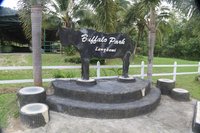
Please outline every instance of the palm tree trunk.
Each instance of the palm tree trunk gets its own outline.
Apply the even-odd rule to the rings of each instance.
[[[140,37],[140,32],[139,30],[137,40],[135,45],[134,48],[133,55],[137,54],[136,53],[137,48],[139,43]]]
[[[137,40],[134,48],[133,55],[135,55],[137,50],[138,45],[139,47],[139,42],[143,31],[139,29],[138,34]]]
[[[150,10],[150,17],[149,28],[148,43],[148,65],[147,76],[148,80],[150,83],[151,84],[152,84],[152,80],[153,66],[153,64],[154,50],[156,35],[156,29],[155,18],[156,18],[155,14],[156,16],[155,11],[155,7],[151,7]]]
[[[34,85],[37,86],[42,86],[42,75],[41,58],[41,35],[42,31],[41,30],[42,14],[42,9],[41,5],[35,5],[31,7],[31,13],[32,29],[32,50],[33,66],[33,71]]]

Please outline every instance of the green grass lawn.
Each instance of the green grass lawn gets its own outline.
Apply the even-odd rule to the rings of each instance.
[[[16,94],[0,94],[0,126],[2,127],[6,127],[8,123],[7,123],[9,118],[14,117],[18,117],[18,109],[19,111],[17,104],[16,99],[17,101]]]
[[[16,105],[16,94],[0,94],[0,126],[6,127],[9,117],[17,116],[18,109]],[[32,58],[31,54],[0,54],[0,66],[32,66]],[[184,88],[190,91],[192,97],[200,100],[200,82],[195,80],[196,75],[181,75],[177,76],[176,87]],[[72,66],[77,65],[81,64],[67,63],[63,60],[69,56],[57,54],[42,54],[42,66],[65,66],[70,65]],[[15,71],[11,70],[7,70],[5,71],[0,71],[0,80],[26,79],[32,79],[32,70],[19,70]],[[80,75],[81,69],[70,69],[68,70],[43,70],[42,74],[43,78],[54,78],[57,76],[61,75],[67,78],[78,77],[82,76]],[[154,57],[154,64],[163,64],[161,65],[169,64],[173,64],[176,60],[177,64],[198,64],[198,61],[190,61],[173,58],[166,58]],[[6,84],[0,85],[0,93],[2,89],[3,90],[15,90],[24,87],[33,85],[33,83],[22,83],[20,84]],[[121,73],[121,69],[101,69],[101,76],[115,76],[120,73]],[[135,60],[131,60],[131,64],[141,64],[141,61],[144,61],[147,65],[147,57],[143,56],[135,56]],[[174,68],[170,67],[171,68],[154,68],[153,71],[155,73],[172,73]],[[177,68],[177,72],[192,72],[197,71],[198,67],[185,67],[181,68]],[[121,59],[114,59],[110,60],[106,60],[106,65],[121,65],[122,63]],[[136,74],[140,74],[140,68],[130,68],[129,74],[132,75]],[[153,77],[153,82],[156,83],[157,79],[162,78],[167,78],[172,79],[172,76],[160,76],[158,77]],[[91,78],[96,76],[96,70],[91,68],[90,73]],[[49,87],[50,83],[43,83],[44,87],[47,88]],[[147,70],[145,67],[145,72]]]

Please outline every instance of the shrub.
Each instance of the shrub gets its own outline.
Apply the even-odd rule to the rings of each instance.
[[[64,78],[65,77],[63,73],[59,70],[57,71],[53,74],[54,79],[55,78]]]
[[[82,63],[81,62],[81,61],[80,57],[73,57],[69,58],[65,58],[65,60],[63,61],[68,62],[78,64]]]
[[[122,68],[110,68],[112,69],[107,69],[109,70],[113,72],[114,72],[114,74],[118,76],[122,75]]]
[[[75,76],[74,72],[68,71],[69,72],[64,72],[60,70],[57,71],[53,74],[54,78],[74,78]]]
[[[2,49],[2,53],[11,53],[13,51],[13,47],[10,45],[4,45],[0,48]]]
[[[80,64],[81,62],[81,58],[79,57],[69,57],[71,58],[67,57],[69,58],[65,58],[65,62],[75,63],[76,64]],[[101,65],[105,65],[106,63],[105,59],[97,58],[93,58],[91,59],[90,60],[90,64],[96,65],[98,61],[99,61]]]
[[[65,78],[74,78],[75,76],[74,72],[70,71],[68,72],[67,72],[64,74]]]
[[[81,62],[81,61],[80,57],[71,57],[69,58],[70,57],[67,58],[63,61],[77,64],[80,64]],[[97,58],[93,58],[91,59],[90,60],[90,64],[96,65],[99,60],[101,65],[105,65],[105,59]]]
[[[76,54],[76,50],[73,45],[68,45],[70,46],[64,47],[64,53],[69,56],[75,55]]]
[[[90,63],[96,65],[98,61],[99,61],[101,65],[105,65],[106,63],[105,59],[99,58],[92,58],[90,61]]]

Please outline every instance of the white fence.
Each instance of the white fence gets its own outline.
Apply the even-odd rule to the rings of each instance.
[[[157,68],[162,67],[171,68],[169,67],[173,68],[173,73],[156,73],[152,75],[154,76],[173,76],[173,80],[176,81],[176,76],[179,75],[199,74],[200,74],[200,63],[195,65],[196,64],[188,65],[178,65],[177,62],[173,62],[175,63],[171,65],[153,65],[154,69],[156,66]],[[118,76],[101,77],[100,73],[102,68],[122,68],[122,66],[120,65],[100,65],[100,61],[99,63],[98,61],[96,66],[90,66],[90,68],[96,69],[96,73],[97,77],[93,77],[96,79],[105,78],[114,78]],[[145,74],[145,67],[147,67],[147,64],[146,66],[143,60],[141,63],[141,65],[130,65],[130,68],[141,68],[141,73],[137,75],[131,75],[136,77],[140,77],[143,79],[148,74]],[[31,70],[34,68],[31,66],[10,66],[8,67],[0,67],[0,71],[3,70]],[[0,80],[0,84],[4,84],[19,83],[29,83],[33,82],[33,79],[24,79],[20,80]],[[80,66],[42,66],[42,69],[79,69],[82,67]],[[179,68],[180,67],[196,67],[197,69],[197,71],[193,72],[177,72],[177,68]],[[49,79],[43,79],[43,82],[49,82],[56,79],[51,78]],[[74,79],[76,79],[75,77]]]

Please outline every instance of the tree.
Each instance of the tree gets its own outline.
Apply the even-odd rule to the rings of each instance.
[[[116,27],[117,13],[116,15],[117,9],[117,3],[116,5],[115,1],[111,0],[101,1],[103,0],[82,0],[81,3],[83,5],[85,4],[92,7],[92,10],[93,8],[97,17],[96,18],[98,23],[97,24],[96,30],[105,32],[110,33],[114,32],[116,31]]]
[[[148,39],[147,37],[148,45],[147,43],[148,51],[148,66],[147,73],[148,79],[151,84],[152,80],[152,70],[154,53],[154,49],[156,41],[156,35],[160,35],[159,36],[162,40],[162,36],[159,28],[164,28],[160,25],[167,25],[165,19],[162,18],[168,18],[170,15],[166,12],[164,10],[158,12],[157,8],[158,8],[160,4],[160,0],[138,0],[140,1],[135,1],[135,2],[132,6],[128,11],[126,17],[125,23],[131,24],[133,28],[136,25],[138,33],[136,41],[135,49],[136,51],[138,44],[139,46],[140,39],[142,39],[142,37],[145,31],[147,30],[148,34]]]
[[[157,22],[158,18],[156,11],[156,7],[158,7],[161,1],[162,0],[135,0],[133,5],[135,5],[128,12],[125,22],[128,22],[130,25],[130,20],[132,21],[132,25],[133,25],[130,31],[134,31],[135,21],[138,28],[138,35],[136,44],[136,48],[137,46],[141,37],[143,34],[145,27],[147,28],[148,32],[148,69],[147,73],[148,79],[151,84],[152,80],[152,68],[153,64],[154,50],[156,39],[156,32],[159,24],[162,24],[159,22]],[[85,0],[86,3],[92,5],[92,9],[94,9],[100,20],[100,24],[101,26],[102,24],[105,29],[106,30],[102,30],[108,32],[110,31],[114,32],[116,30],[108,30],[108,28],[112,29],[115,27],[119,27],[119,25],[117,25],[116,21],[118,17],[116,17],[118,12],[117,8],[116,4],[117,5],[123,1],[119,0],[115,0],[117,1],[110,0],[106,1],[96,0]],[[127,7],[122,4],[123,6],[121,7]],[[108,4],[110,8],[107,8]],[[110,26],[105,26],[108,25]]]
[[[168,0],[166,1],[173,5],[173,7],[178,9],[179,10],[183,13],[186,14],[184,15],[188,17],[188,18],[192,16],[192,15],[197,9],[196,5],[195,0],[182,0],[184,1],[176,0]]]
[[[91,11],[91,10],[86,7],[84,8],[82,7],[81,9],[77,10],[74,14],[75,19],[77,19],[75,27],[78,28],[88,28],[97,29],[98,21],[97,21],[95,13]]]
[[[72,21],[72,17],[74,9],[74,0],[51,0],[50,3],[51,8],[46,7],[46,14],[50,15],[51,16],[52,16],[51,20],[53,18],[54,20],[57,16],[57,20],[58,18],[62,24],[62,26],[67,27],[73,28],[74,26]],[[47,21],[49,21],[48,18]],[[53,7],[53,11],[52,9]]]
[[[149,31],[148,36],[148,63],[147,76],[150,83],[152,82],[153,64],[154,51],[156,36],[156,24],[155,19],[156,21],[155,5],[151,5],[150,8],[150,18],[148,26]]]
[[[149,33],[148,34],[148,65],[147,74],[148,80],[151,84],[152,82],[153,64],[154,50],[156,38],[156,16],[157,18],[156,13],[156,5],[157,7],[160,3],[160,0],[145,0],[144,3],[145,5],[149,6],[149,10],[150,16],[147,26],[148,26]]]
[[[41,37],[42,33],[41,29],[42,17],[42,6],[44,6],[47,1],[37,0],[19,0],[19,3],[18,3],[20,7],[19,10],[20,19],[22,22],[23,28],[25,32],[25,35],[31,40],[32,38],[32,50],[33,68],[33,73],[34,85],[37,86],[42,86],[42,70],[41,51]]]
[[[31,1],[27,0],[19,0],[18,5],[19,5],[19,9],[18,11],[20,20],[22,23],[23,29],[27,38],[30,40],[31,40]]]
[[[187,59],[198,59],[200,54],[199,53],[199,46],[198,44],[200,43],[199,38],[199,24],[200,26],[199,19],[199,12],[193,0],[182,1],[168,0],[173,6],[174,17],[169,21],[172,26],[174,30],[169,36],[164,43],[165,43],[165,45],[162,50],[163,50],[164,55],[167,56],[171,57],[172,54],[174,58],[175,57]]]
[[[130,31],[131,31],[136,28],[137,31],[137,36],[134,50],[133,54],[135,55],[136,54],[136,50],[139,45],[139,43],[142,37],[146,26],[146,22],[145,17],[146,16],[148,12],[147,9],[142,8],[142,6],[143,6],[141,2],[137,2],[133,4],[130,9],[129,8],[126,14],[124,23],[129,27]],[[141,10],[142,9],[144,10]],[[136,24],[136,27],[135,26]]]
[[[31,25],[31,5],[33,5],[38,1],[40,4],[41,3],[41,5],[43,9],[43,11],[48,9],[48,7],[46,7],[47,3],[48,3],[52,0],[44,0],[46,1],[41,0],[41,2],[40,2],[39,1],[39,0],[19,0],[18,3],[19,8],[18,11],[19,16],[20,20],[22,23],[23,29],[27,38],[27,39],[31,40],[32,35],[31,34],[31,28],[32,30]],[[42,11],[43,15],[45,14]]]
[[[31,13],[32,31],[32,49],[33,67],[33,71],[34,85],[37,86],[42,86],[42,74],[41,51],[41,40],[42,30],[41,32],[42,26],[42,4],[39,0],[33,0],[31,4]]]

